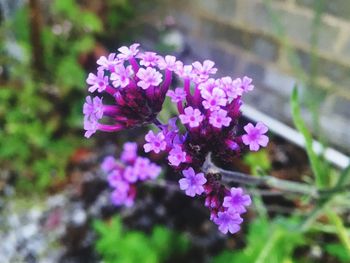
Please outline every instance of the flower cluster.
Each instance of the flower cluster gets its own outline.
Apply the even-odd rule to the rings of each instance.
[[[107,180],[110,186],[114,189],[111,195],[111,202],[117,206],[125,205],[130,207],[134,201],[136,193],[136,182],[154,179],[160,174],[161,168],[155,164],[150,162],[148,158],[137,156],[137,143],[126,142],[123,147],[123,151],[119,161],[112,156],[106,156],[100,168],[107,174]]]
[[[228,189],[222,185],[219,176],[201,173],[206,156],[210,153],[224,162],[239,155],[245,150],[257,151],[268,144],[267,127],[259,121],[256,125],[249,123],[243,127],[244,133],[240,132],[239,121],[241,115],[242,95],[254,89],[253,80],[246,76],[234,79],[228,76],[219,78],[213,78],[217,71],[214,61],[195,62],[190,65],[185,65],[173,56],[167,56],[163,57],[153,52],[139,52],[137,43],[128,47],[121,47],[118,54],[112,54],[107,57],[102,57],[96,62],[99,66],[97,74],[90,74],[87,80],[90,92],[106,92],[114,97],[114,105],[104,105],[100,97],[87,97],[84,106],[86,138],[92,135],[96,130],[109,131],[114,131],[142,124],[153,123],[159,128],[157,132],[149,131],[145,137],[144,151],[159,154],[166,154],[169,164],[183,176],[179,181],[180,188],[189,196],[205,195],[205,204],[211,212],[211,220],[218,225],[220,231],[234,233],[239,230],[239,225],[243,221],[240,215],[246,211],[245,207],[250,205],[250,199],[241,188],[234,188]],[[157,115],[161,109],[166,96],[175,104],[179,115],[171,119],[165,125],[159,122]],[[182,84],[173,89],[169,89],[174,75]],[[106,116],[112,123],[104,124],[98,121]]]
[[[171,83],[172,73],[181,63],[177,61],[175,57],[171,56],[162,57],[153,52],[148,52],[140,53],[138,48],[140,44],[133,44],[129,48],[124,46],[118,49],[119,53],[112,53],[107,57],[103,56],[97,60],[98,67],[96,73],[90,73],[86,81],[89,86],[88,91],[92,93],[97,93],[109,95],[113,102],[111,105],[104,104],[102,97],[96,96],[94,97],[88,96],[83,108],[84,120],[85,137],[89,137],[98,130],[110,132],[118,131],[122,129],[153,122],[162,107],[167,92]],[[161,69],[165,74],[160,73]]]

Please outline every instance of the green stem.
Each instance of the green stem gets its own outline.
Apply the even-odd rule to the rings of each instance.
[[[331,223],[335,226],[336,230],[336,232],[340,240],[343,245],[347,250],[347,251],[350,256],[350,238],[344,225],[342,219],[333,211],[329,209],[331,208],[327,208],[325,211]]]
[[[318,189],[310,185],[302,183],[290,181],[279,179],[275,177],[267,175],[257,177],[234,171],[230,171],[222,169],[213,164],[211,160],[211,154],[208,154],[205,162],[202,168],[202,171],[207,174],[209,173],[221,175],[221,181],[226,184],[235,183],[239,183],[248,185],[259,186],[266,186],[274,188],[291,193],[307,195],[314,198],[319,198],[319,194]]]
[[[270,237],[267,241],[265,245],[257,257],[255,261],[255,263],[265,263],[267,258],[270,254],[275,245],[277,244],[282,236],[282,234],[280,230],[279,229],[275,229]]]

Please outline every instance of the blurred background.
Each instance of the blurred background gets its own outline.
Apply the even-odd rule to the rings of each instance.
[[[293,127],[290,99],[294,84],[298,84],[301,103],[302,115],[314,137],[324,145],[343,153],[342,158],[350,153],[350,0],[195,0],[189,1],[123,0],[0,0],[0,240],[0,262],[350,262],[349,223],[348,197],[341,198],[342,229],[321,217],[307,232],[292,231],[291,224],[298,222],[317,205],[301,198],[297,200],[280,196],[258,196],[253,209],[248,214],[244,228],[238,235],[222,236],[209,220],[201,200],[190,199],[175,190],[146,186],[140,190],[138,201],[133,209],[117,208],[110,204],[108,186],[99,168],[100,161],[108,154],[118,154],[124,142],[132,140],[142,145],[145,128],[114,134],[99,133],[87,141],[83,136],[82,121],[82,107],[87,91],[85,80],[89,72],[95,71],[97,58],[117,50],[120,46],[138,42],[144,49],[174,55],[188,63],[209,59],[215,61],[219,74],[235,77],[246,75],[254,79],[256,89],[245,97],[245,103],[255,111],[283,124]],[[263,173],[290,180],[309,182],[312,173],[305,150],[295,144],[294,138],[282,138],[280,127],[271,133],[271,143],[267,149],[256,154],[248,154],[242,157],[242,162],[232,165],[231,169],[257,175]],[[163,158],[151,156],[155,162],[164,166],[164,174],[174,177]],[[328,173],[337,177],[342,167],[330,167]],[[170,116],[174,110],[166,106],[161,116]],[[248,112],[245,117],[254,119],[255,115]]]

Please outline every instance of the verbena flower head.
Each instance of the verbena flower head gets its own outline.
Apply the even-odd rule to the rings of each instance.
[[[170,165],[183,176],[179,180],[180,187],[189,196],[202,195],[205,199],[205,205],[210,211],[210,219],[218,225],[220,231],[234,233],[238,231],[243,220],[241,215],[251,203],[250,197],[240,188],[228,188],[222,184],[219,177],[212,174],[203,174],[201,170],[206,157],[209,153],[223,162],[228,162],[247,150],[256,151],[268,144],[267,127],[259,121],[255,126],[251,123],[247,124],[242,131],[239,122],[244,95],[254,89],[253,81],[250,77],[237,78],[225,77],[215,78],[217,70],[213,61],[207,60],[186,65],[173,56],[167,55],[163,57],[153,52],[139,52],[139,44],[134,44],[129,47],[118,48],[119,53],[99,58],[97,73],[90,73],[87,80],[89,91],[111,96],[113,103],[105,106],[100,97],[87,97],[83,111],[85,116],[84,120],[85,136],[89,137],[98,130],[110,132],[152,123],[158,127],[158,132],[150,131],[145,135],[144,151],[166,154]],[[130,185],[127,194],[123,194],[123,188],[117,189],[121,194],[119,198],[115,197],[114,203],[130,203],[131,195],[135,195],[135,182],[156,178],[161,168],[153,164],[147,158],[136,156],[135,149],[125,146],[122,162],[131,162],[123,168],[118,166],[123,179]],[[178,110],[177,117],[169,119],[168,124],[161,124],[156,117],[162,108],[166,95]],[[169,89],[174,76],[182,84],[173,89]],[[104,163],[105,170],[110,170],[115,165],[110,159]],[[114,180],[119,177],[115,173]]]
[[[132,163],[136,160],[137,156],[137,148],[138,148],[136,143],[130,142],[126,142],[123,146],[123,151],[122,151],[120,159],[124,162],[128,163]]]
[[[97,104],[98,97],[87,99],[86,105],[84,105],[84,128],[86,131],[85,136],[89,137],[99,130],[109,132],[117,131],[153,122],[161,109],[172,79],[172,71],[182,64],[177,61],[175,57],[171,56],[162,57],[153,52],[145,52],[143,53],[139,51],[139,44],[134,44],[129,47],[124,46],[118,49],[119,53],[113,53],[107,56],[100,57],[97,61],[97,73],[90,73],[86,81],[89,86],[88,90],[92,93],[97,92],[102,96],[111,97],[111,104],[107,105],[102,104],[102,97],[100,97]]]
[[[151,162],[148,158],[137,156],[137,145],[134,143],[128,142],[124,144],[120,160],[116,159],[112,156],[107,156],[102,163],[101,168],[107,176],[107,180],[109,184],[113,189],[111,196],[111,202],[117,206],[131,206],[134,202],[136,195],[136,185],[139,181],[143,181],[156,178],[161,173],[161,168],[157,165]]]

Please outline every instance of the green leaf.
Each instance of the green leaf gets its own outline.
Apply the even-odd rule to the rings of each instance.
[[[88,35],[87,35],[83,37],[78,41],[74,42],[71,48],[74,53],[79,54],[92,50],[95,44],[95,41],[93,37]]]
[[[344,169],[341,173],[335,187],[340,187],[344,185],[349,183],[350,175],[350,165]]]
[[[105,223],[101,221],[94,221],[93,226],[99,237],[95,245],[96,249],[102,257],[104,262],[117,262],[134,263],[141,262],[152,263],[163,262],[176,252],[177,253],[184,253],[188,247],[188,241],[183,236],[171,231],[164,227],[158,226],[154,228],[152,233],[150,236],[140,231],[126,231],[122,227],[121,219],[117,216],[112,219],[111,223]]]
[[[254,175],[258,175],[259,174],[258,172],[259,170],[263,170],[265,173],[266,174],[268,170],[272,169],[271,168],[271,164],[267,151],[264,149],[261,150],[257,152],[250,152],[244,156],[244,162],[251,167],[252,172]]]
[[[69,18],[72,19],[77,19],[75,18],[79,17],[79,7],[75,0],[55,0],[54,1],[52,4],[52,12],[54,13],[58,13],[64,15]]]
[[[84,12],[80,14],[80,22],[82,26],[92,32],[93,32],[97,33],[102,31],[103,27],[101,20],[94,14],[90,12]]]
[[[345,263],[350,262],[350,256],[348,252],[341,244],[337,243],[329,243],[331,244],[326,244],[325,249],[329,254],[335,257],[340,260],[340,261]]]
[[[62,59],[57,68],[57,75],[56,77],[59,83],[60,84],[67,89],[69,87],[80,87],[85,84],[84,83],[85,77],[85,73],[81,67],[78,63],[77,59],[73,57],[67,57]]]
[[[278,218],[270,222],[266,219],[262,218],[256,218],[249,226],[246,243],[246,247],[240,250],[230,251],[225,251],[214,258],[213,263],[234,263],[239,262],[262,263],[276,263],[285,262],[291,258],[295,248],[305,243],[304,236],[300,233],[290,230],[290,225],[295,225],[296,218]]]
[[[311,167],[316,180],[316,185],[321,188],[328,186],[328,171],[322,165],[321,160],[313,150],[313,139],[311,134],[307,128],[304,121],[301,116],[298,94],[297,86],[295,84],[293,91],[291,99],[292,111],[292,115],[294,123],[297,128],[304,138],[305,142],[306,151],[311,164]]]

